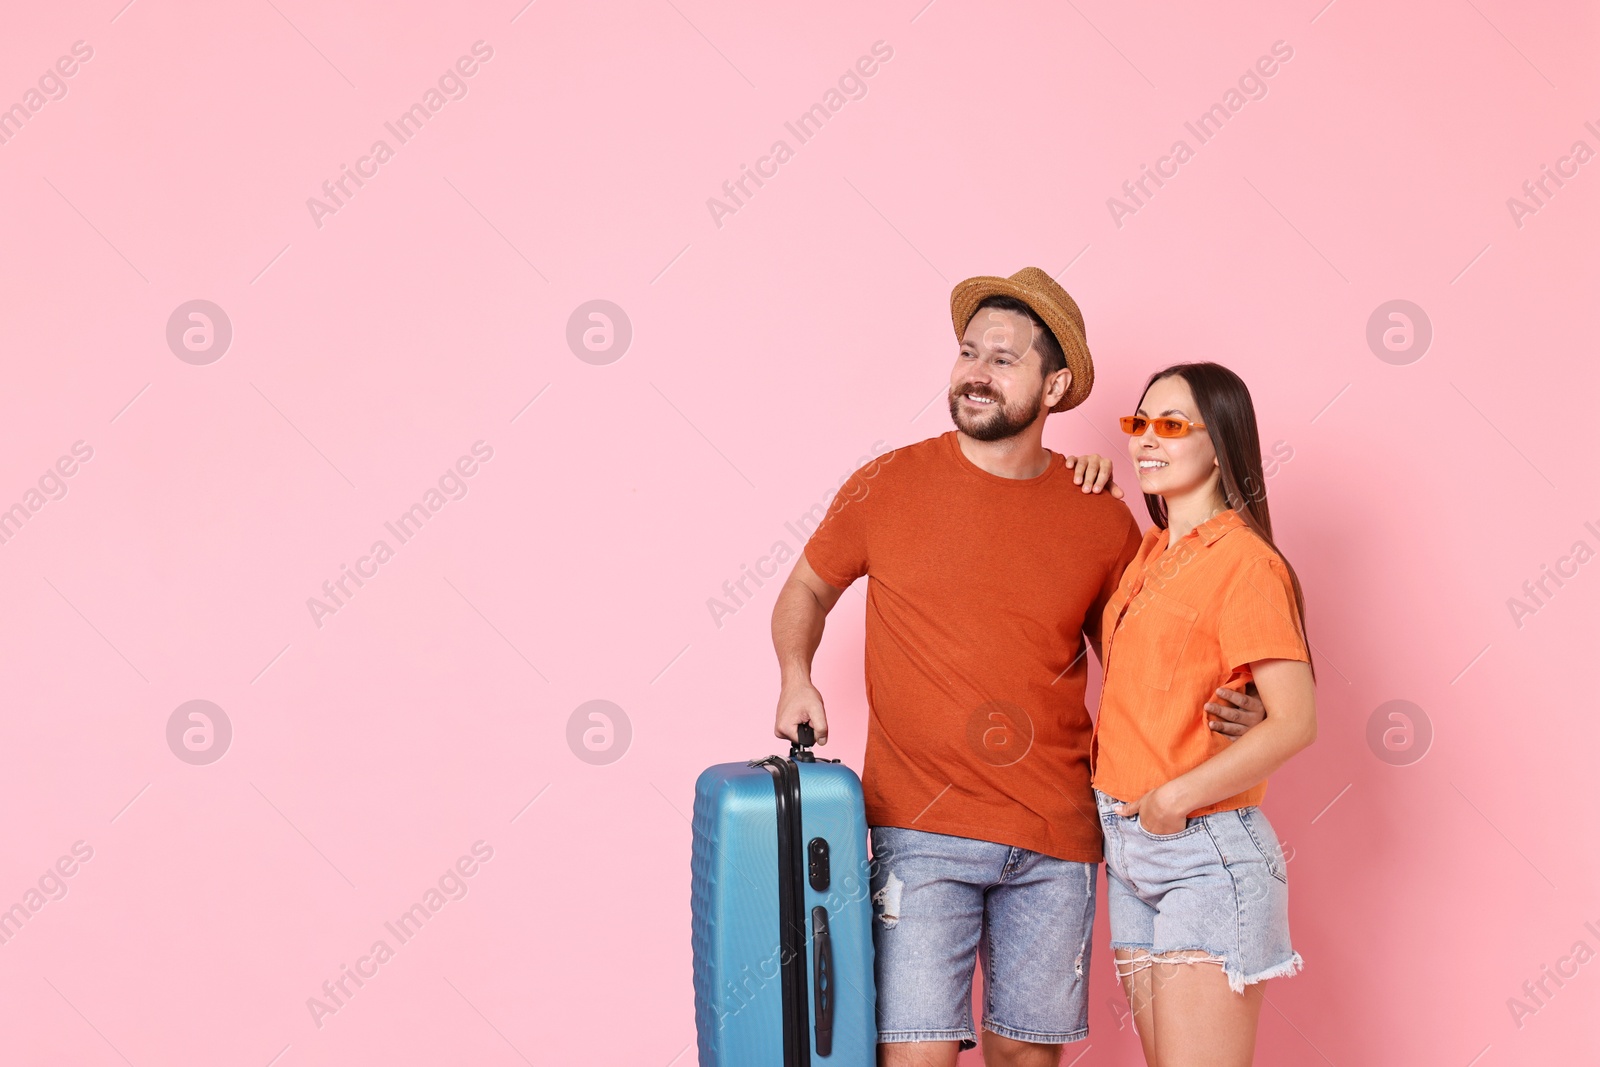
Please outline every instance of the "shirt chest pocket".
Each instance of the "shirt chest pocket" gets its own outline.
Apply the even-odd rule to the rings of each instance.
[[[1125,646],[1133,654],[1132,675],[1143,684],[1157,690],[1166,691],[1171,686],[1176,669],[1190,641],[1199,612],[1186,604],[1152,590],[1139,599],[1136,638]]]

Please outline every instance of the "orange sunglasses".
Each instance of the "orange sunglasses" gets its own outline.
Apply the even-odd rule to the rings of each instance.
[[[1138,415],[1120,417],[1121,430],[1131,436],[1142,435],[1147,426],[1153,427],[1156,436],[1163,438],[1172,438],[1184,436],[1194,429],[1206,429],[1205,424],[1174,417],[1158,417],[1153,419]]]

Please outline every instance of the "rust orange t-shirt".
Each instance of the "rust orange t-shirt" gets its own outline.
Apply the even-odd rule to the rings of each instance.
[[[1153,527],[1145,532],[1136,557],[1104,610],[1102,646],[1105,672],[1093,743],[1093,787],[1128,803],[1203,763],[1232,742],[1209,728],[1204,705],[1220,686],[1241,691],[1252,678],[1250,663],[1270,659],[1309,660],[1289,573],[1279,555],[1246,525],[1236,511],[1230,508],[1195,527],[1170,548],[1167,529]],[[1266,779],[1244,792],[1193,811],[1191,817],[1258,804],[1266,793]]]
[[[851,474],[805,547],[806,559],[823,580],[840,589],[868,575],[864,664],[869,720],[863,781],[868,824],[921,830],[1012,845],[1062,859],[1096,863],[1101,857],[1101,837],[1089,779],[1090,720],[1083,700],[1088,670],[1084,633],[1097,634],[1103,609],[1141,541],[1128,506],[1106,493],[1085,494],[1058,453],[1039,476],[1015,480],[986,472],[965,456],[953,431],[891,452]]]

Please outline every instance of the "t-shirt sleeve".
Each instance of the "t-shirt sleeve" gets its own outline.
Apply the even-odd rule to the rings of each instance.
[[[1235,671],[1255,661],[1270,659],[1310,661],[1306,642],[1301,632],[1292,581],[1286,566],[1277,557],[1264,557],[1253,562],[1240,573],[1229,588],[1222,603],[1218,635],[1221,652],[1228,668]]]
[[[1122,545],[1114,562],[1110,565],[1095,599],[1086,614],[1083,629],[1085,636],[1092,642],[1100,641],[1105,607],[1118,587],[1127,568],[1137,555],[1142,542],[1142,537],[1136,522],[1127,508],[1123,507],[1120,512],[1126,523]]]
[[[822,520],[807,542],[803,552],[813,571],[830,585],[843,590],[868,572],[870,519],[876,504],[869,504],[874,498],[867,476],[876,466],[876,462],[851,474],[839,488]]]

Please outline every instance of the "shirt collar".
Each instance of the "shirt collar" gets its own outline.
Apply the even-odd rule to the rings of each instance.
[[[1195,527],[1193,532],[1200,538],[1205,545],[1209,546],[1231,530],[1247,525],[1235,509],[1227,509]]]
[[[1207,548],[1231,530],[1247,525],[1236,509],[1226,509],[1217,515],[1194,527],[1187,536],[1197,537]],[[1167,544],[1171,545],[1170,530],[1167,530]],[[1156,531],[1152,529],[1151,534],[1157,536]]]

